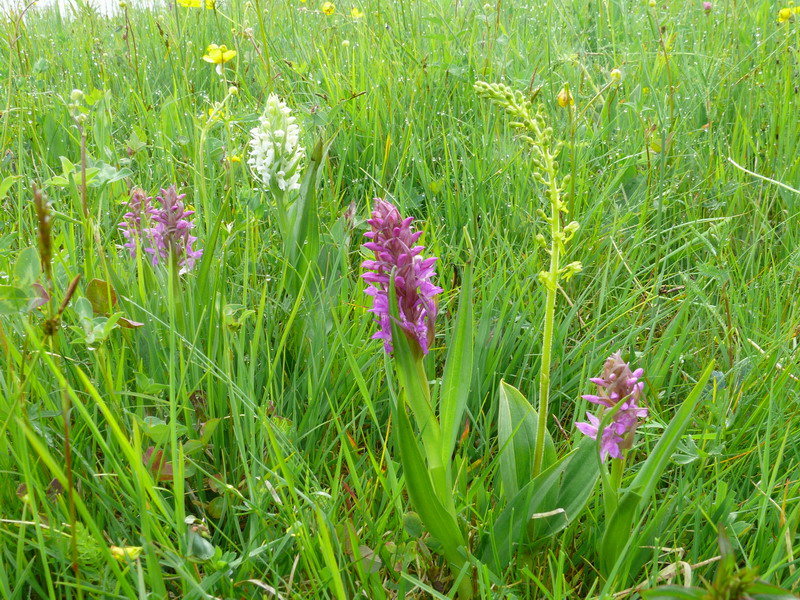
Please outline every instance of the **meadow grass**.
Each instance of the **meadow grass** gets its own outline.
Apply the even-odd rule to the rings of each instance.
[[[375,196],[389,198],[423,227],[427,252],[439,257],[437,282],[442,288],[436,343],[425,364],[431,381],[439,377],[452,330],[464,262],[474,253],[475,353],[466,429],[458,445],[458,510],[474,544],[496,499],[498,386],[503,379],[536,401],[545,293],[536,278],[548,259],[535,240],[548,226],[537,213],[547,202],[505,117],[475,96],[474,80],[502,81],[541,102],[556,137],[565,142],[559,168],[573,177],[567,206],[581,226],[567,252],[585,268],[558,291],[548,427],[558,448],[577,438],[593,376],[617,349],[644,369],[650,418],[641,426],[626,479],[654,446],[678,406],[712,359],[717,371],[634,534],[651,540],[644,565],[623,577],[601,577],[596,549],[607,518],[598,489],[581,517],[556,537],[520,551],[500,572],[477,568],[477,598],[584,598],[657,585],[660,571],[683,560],[694,583],[713,576],[718,523],[725,525],[740,562],[788,589],[800,588],[794,547],[800,518],[798,380],[800,240],[797,22],[777,23],[775,2],[718,0],[707,15],[699,2],[555,1],[353,0],[326,17],[314,0],[225,0],[214,11],[179,7],[127,8],[106,19],[82,4],[70,10],[9,11],[1,22],[0,101],[0,284],[14,285],[38,241],[31,183],[43,188],[53,207],[53,310],[78,274],[78,287],[53,336],[45,333],[48,306],[24,314],[4,300],[0,324],[0,587],[1,598],[348,598],[447,597],[453,578],[411,511],[390,434],[393,382],[360,281],[364,224]],[[292,294],[273,204],[246,167],[247,141],[270,91],[284,98],[300,120],[307,149],[319,138],[331,141],[318,190],[321,255],[317,271]],[[119,228],[131,184],[153,193],[173,182],[188,196],[205,260],[178,280],[123,251]],[[95,332],[76,309],[93,278],[109,283],[119,298],[114,310],[144,326]],[[69,107],[71,89],[84,90],[86,164],[105,169],[81,197],[81,135]],[[210,42],[238,50],[221,77],[201,57]],[[559,107],[555,98],[566,82],[576,99],[573,113]],[[143,547],[139,558],[117,560],[111,548]],[[64,158],[77,167],[60,186]],[[355,202],[355,223],[344,215]]]

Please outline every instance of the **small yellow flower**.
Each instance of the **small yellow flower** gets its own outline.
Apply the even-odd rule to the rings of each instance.
[[[203,0],[176,0],[177,4],[182,7],[189,8],[200,8],[201,6],[205,6],[205,8],[210,10],[214,9],[216,4],[216,0],[205,0],[203,3]]]
[[[655,8],[657,4],[656,0],[649,0],[648,4],[651,8]]]
[[[643,95],[646,95],[650,93],[650,88],[648,87],[643,87],[642,90]]]
[[[364,12],[360,10],[356,7],[353,7],[350,14],[353,19],[360,19],[364,17]]]
[[[237,155],[230,155],[228,158],[229,162],[232,163],[240,163],[241,161],[241,157]]]
[[[322,6],[321,10],[324,14],[329,16],[333,14],[335,11],[335,5],[331,2],[325,2]]]
[[[574,99],[569,89],[568,84],[565,84],[560,91],[557,96],[557,102],[560,107],[565,108],[574,105]]]
[[[622,79],[623,74],[622,73],[620,69],[615,68],[610,72],[610,76],[613,82],[620,82]]]
[[[207,48],[203,60],[209,63],[217,65],[216,69],[217,73],[222,74],[223,70],[223,65],[235,57],[237,53],[236,50],[228,50],[226,46],[224,45],[219,46],[215,44],[210,44]]]
[[[779,11],[778,16],[778,22],[782,23],[790,21],[793,17],[793,13],[792,9],[787,7],[788,8],[783,8]]]
[[[121,562],[128,560],[135,560],[141,555],[143,548],[134,546],[120,547],[111,545],[110,552],[115,559]]]

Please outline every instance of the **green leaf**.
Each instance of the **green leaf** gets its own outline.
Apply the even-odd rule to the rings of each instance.
[[[93,310],[91,304],[87,298],[81,297],[73,302],[73,307],[79,318],[83,320],[87,320],[91,321],[93,314]]]
[[[601,571],[608,575],[620,559],[624,549],[630,538],[632,525],[638,508],[642,502],[648,502],[659,480],[691,419],[693,412],[712,373],[714,365],[712,361],[707,367],[692,390],[670,422],[663,434],[620,501],[617,508],[606,523],[606,529],[600,545],[600,561]]]
[[[33,247],[29,247],[22,250],[19,254],[16,261],[14,269],[15,283],[19,288],[26,288],[32,285],[39,277],[41,273],[41,266],[37,249]]]
[[[127,141],[127,145],[130,153],[134,154],[147,146],[147,139],[146,134],[142,128],[136,125],[133,125],[131,134]]]
[[[515,548],[523,539],[530,521],[537,513],[543,512],[542,508],[557,489],[558,482],[573,459],[586,460],[585,448],[580,454],[577,449],[554,463],[537,477],[521,488],[518,494],[511,499],[492,525],[490,530],[482,539],[477,553],[481,561],[486,564],[497,574],[501,573],[510,562]]]
[[[498,441],[500,449],[500,472],[506,498],[513,498],[525,484],[531,481],[533,474],[533,460],[537,435],[538,415],[536,411],[527,401],[520,391],[501,380],[499,391],[498,424]],[[556,459],[556,453],[550,434],[546,433],[544,449],[543,469],[547,469]]]
[[[459,549],[464,546],[463,537],[455,519],[444,507],[438,498],[412,429],[404,405],[400,404],[394,412],[396,424],[394,430],[395,438],[404,472],[406,487],[412,504],[427,529],[441,543],[444,555],[453,566],[460,568],[466,560]]]
[[[113,166],[102,162],[91,184],[91,187],[97,187],[123,180],[133,175],[132,170],[126,167],[121,169],[117,169]],[[89,179],[87,175],[87,184]]]
[[[15,182],[21,178],[21,175],[9,175],[3,179],[0,183],[0,201],[4,199],[11,187]]]
[[[148,416],[140,421],[143,433],[148,437],[156,444],[160,446],[166,444],[170,438],[170,426],[166,422],[159,418],[154,416]],[[185,435],[187,430],[184,424],[176,423],[176,432],[178,437]]]
[[[636,491],[644,498],[649,498],[656,486],[661,475],[665,469],[677,447],[682,435],[689,424],[693,413],[703,391],[711,376],[714,366],[713,362],[708,365],[696,384],[671,421],[646,461],[637,474],[629,489]]]
[[[586,504],[594,491],[599,474],[599,465],[594,454],[598,451],[593,439],[583,438],[579,443],[574,457],[567,464],[561,483],[558,487],[557,497],[552,506],[544,506],[542,512],[550,512],[560,508],[564,511],[551,518],[537,520],[534,535],[538,539],[550,536],[567,527],[581,514]]]
[[[202,432],[200,440],[204,445],[208,444],[214,432],[222,420],[219,418],[212,418],[205,422],[202,427]]]
[[[9,315],[18,313],[25,309],[29,301],[29,296],[25,291],[17,287],[8,285],[0,285],[0,314]]]
[[[405,332],[399,326],[399,310],[393,275],[390,282],[389,297],[393,353],[398,379],[406,400],[413,413],[421,432],[426,455],[429,459],[433,456],[441,457],[441,431],[430,402],[430,393],[427,382],[424,376],[419,349],[413,349]],[[441,458],[436,461],[441,465]],[[428,465],[433,468],[439,465]]]
[[[706,592],[700,588],[691,588],[676,586],[663,586],[649,590],[645,590],[641,592],[642,596],[645,600],[704,600]]]
[[[319,248],[319,235],[318,212],[316,194],[317,181],[329,146],[319,139],[310,155],[308,164],[303,175],[297,201],[291,208],[290,228],[286,251],[289,264],[296,274],[295,281],[299,281],[303,276],[308,266],[316,260]]]
[[[447,359],[444,370],[440,403],[440,424],[443,437],[442,450],[442,459],[446,464],[450,461],[458,438],[468,400],[473,369],[473,352],[474,338],[472,272],[471,260],[465,266],[458,312],[455,323],[453,335],[449,345]]]
[[[76,166],[68,159],[64,155],[59,157],[61,163],[62,169],[62,174],[65,179],[68,179],[68,176],[76,170]]]
[[[186,441],[183,445],[183,454],[188,456],[202,450],[207,446],[200,440],[195,439],[191,439]]]
[[[796,600],[797,596],[789,591],[768,583],[761,581],[755,581],[748,588],[747,593],[753,596],[754,600]]]
[[[606,575],[610,574],[631,538],[631,529],[636,512],[642,500],[641,495],[628,491],[620,500],[615,511],[605,523],[605,530],[600,544],[599,557],[600,571]]]
[[[85,295],[91,304],[94,314],[99,315],[109,315],[117,302],[117,296],[113,287],[105,281],[98,279],[92,279],[87,286]]]

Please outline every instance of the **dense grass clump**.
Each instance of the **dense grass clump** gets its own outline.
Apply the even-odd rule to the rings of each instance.
[[[798,364],[800,257],[800,100],[800,13],[771,1],[371,0],[325,3],[314,0],[184,0],[151,9],[120,4],[108,16],[79,0],[65,9],[7,9],[0,24],[0,599],[33,598],[522,598],[649,597],[660,584],[715,585],[708,598],[759,597],[753,579],[796,591],[800,486],[800,390]],[[374,197],[384,198],[420,231],[425,257],[437,257],[430,295],[436,326],[384,324],[395,354],[385,352],[361,275]],[[575,425],[597,411],[595,378],[615,351],[617,372],[640,376],[645,413],[624,454],[604,461]],[[524,490],[542,488],[551,470],[565,491],[580,466],[586,490],[541,500],[544,508],[581,496],[580,507],[555,528]],[[427,481],[455,529],[453,546],[436,531],[416,486]],[[464,405],[423,419],[402,361],[408,355],[429,406],[463,397]],[[432,423],[442,427],[445,452],[433,457]],[[651,485],[639,486],[659,453],[664,456]],[[507,85],[518,107],[509,109],[494,84]],[[268,157],[273,146],[286,146],[280,170]],[[397,295],[393,280],[381,290],[390,305]],[[628,521],[616,519],[636,492]],[[418,292],[399,283],[403,299]]]

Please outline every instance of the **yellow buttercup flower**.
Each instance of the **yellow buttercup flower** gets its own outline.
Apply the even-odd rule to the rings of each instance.
[[[778,22],[782,23],[787,22],[791,20],[793,16],[793,12],[792,8],[783,8],[779,11],[778,16]]]
[[[353,19],[360,19],[364,17],[364,13],[356,7],[353,7],[350,14]]]
[[[324,14],[329,16],[333,14],[335,11],[335,5],[331,2],[325,2],[322,6],[321,10]]]
[[[207,48],[203,60],[209,63],[217,65],[216,70],[221,75],[223,71],[223,65],[235,57],[237,53],[236,50],[230,50],[224,45],[210,44]]]
[[[143,548],[134,546],[120,547],[111,545],[110,552],[115,559],[121,562],[127,560],[135,560],[141,555]]]
[[[204,3],[205,8],[210,10],[215,8],[216,0],[206,0],[203,4],[203,0],[176,0],[177,4],[182,7],[191,8],[200,8]]]

